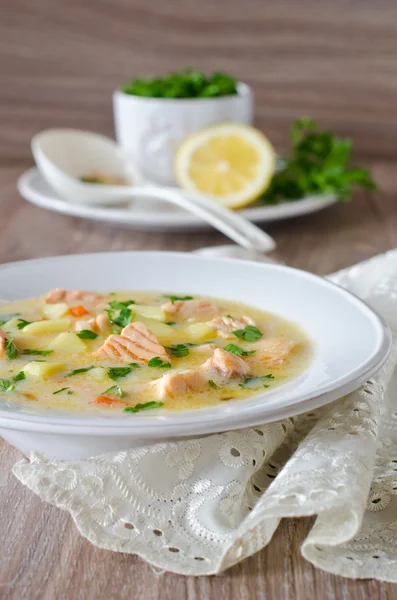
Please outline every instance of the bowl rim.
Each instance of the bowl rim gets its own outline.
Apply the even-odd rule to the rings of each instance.
[[[133,421],[120,416],[107,420],[103,417],[94,415],[73,417],[65,414],[54,415],[21,413],[0,409],[0,427],[6,429],[85,435],[114,435],[155,438],[191,436],[247,427],[284,418],[317,408],[356,389],[377,371],[386,360],[391,350],[392,336],[386,321],[357,296],[328,280],[308,272],[284,265],[264,263],[228,258],[211,258],[180,252],[158,251],[125,251],[76,254],[17,261],[0,265],[0,273],[15,268],[24,268],[27,264],[37,268],[44,267],[50,262],[66,262],[72,259],[78,261],[83,257],[94,257],[99,260],[104,256],[111,256],[115,261],[122,255],[127,257],[140,256],[182,258],[189,263],[195,262],[224,264],[228,263],[244,265],[261,270],[276,270],[297,273],[301,278],[313,280],[319,285],[334,289],[368,316],[377,332],[377,346],[364,364],[315,390],[305,391],[293,404],[276,408],[274,418],[263,415],[258,417],[259,407],[244,411],[244,402],[234,403],[234,407],[241,407],[233,411],[225,410],[214,419],[211,414],[204,415],[201,410],[175,411],[175,418],[170,418],[170,414],[158,414],[151,416],[141,416]]]
[[[119,88],[115,89],[113,93],[113,97],[115,100],[121,98],[127,98],[132,101],[136,101],[138,103],[172,103],[172,102],[180,104],[199,103],[207,103],[220,102],[224,100],[249,99],[253,97],[253,88],[244,82],[238,81],[237,84],[237,93],[213,97],[178,98],[160,98],[140,96],[126,93]]]

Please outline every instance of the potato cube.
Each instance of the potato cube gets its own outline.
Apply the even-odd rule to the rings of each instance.
[[[18,331],[17,324],[18,326],[19,317],[15,317],[6,322],[2,327],[4,330],[4,331],[8,333],[10,331]]]
[[[174,332],[172,327],[154,319],[149,319],[144,317],[140,317],[136,320],[138,320],[146,325],[158,338],[160,342],[167,342],[171,340]]]
[[[65,331],[71,326],[71,321],[68,319],[57,319],[53,320],[47,320],[34,322],[26,326],[21,332],[32,335],[49,335],[60,332]]]
[[[46,304],[43,309],[44,315],[49,319],[59,319],[69,313],[69,306],[65,303],[57,303],[55,304]]]
[[[97,367],[95,368],[90,370],[85,373],[86,378],[99,382],[104,382],[109,380],[106,369],[102,367]]]
[[[87,351],[87,347],[85,343],[74,333],[65,332],[61,333],[49,344],[48,349],[53,350],[64,353],[70,354],[83,352]]]
[[[204,341],[208,340],[214,337],[215,333],[213,328],[207,323],[203,322],[204,323],[196,323],[189,325],[182,330],[187,333],[186,334],[187,341],[191,341],[192,343]]]
[[[164,321],[165,317],[165,314],[161,307],[154,306],[136,305],[129,307],[135,312],[137,316],[136,320],[140,320],[139,317],[144,317],[148,319],[152,319],[160,321]]]
[[[26,377],[34,379],[48,379],[52,375],[64,369],[64,365],[59,363],[45,362],[32,361],[24,366],[22,370],[25,374]]]

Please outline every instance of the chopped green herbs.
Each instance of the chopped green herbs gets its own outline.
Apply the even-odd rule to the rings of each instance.
[[[26,377],[24,371],[20,371],[20,372],[16,374],[16,375],[12,377],[12,379],[14,382],[18,382],[23,380],[27,378]]]
[[[0,390],[8,392],[14,391],[15,390],[15,386],[10,380],[4,379],[0,379]]]
[[[110,394],[112,396],[119,396],[117,397],[122,398],[126,395],[125,394],[120,385],[118,384],[112,386],[103,392],[102,395],[106,395]]]
[[[133,300],[121,301],[113,300],[108,303],[111,308],[115,310],[126,308],[127,308],[131,305],[135,304],[135,301]]]
[[[10,360],[16,359],[18,356],[18,351],[14,343],[13,339],[11,339],[5,338],[6,348],[5,347],[6,355],[7,359]]]
[[[115,316],[114,311],[110,309],[106,309],[110,322],[118,327],[123,328],[132,322],[135,317],[135,313],[130,309],[126,308],[122,308],[118,316]]]
[[[247,351],[240,347],[234,344],[228,344],[224,349],[229,352],[238,356],[249,356],[255,353],[256,352],[255,350]]]
[[[247,389],[254,389],[262,387],[266,388],[270,387],[268,383],[263,383],[272,380],[276,378],[271,374],[266,374],[268,375],[253,377],[249,377],[244,379],[243,383],[239,384],[240,387]]]
[[[20,330],[24,329],[27,325],[31,324],[33,322],[28,321],[24,319],[19,318],[18,321],[17,325],[17,329]]]
[[[27,355],[32,355],[47,356],[53,353],[53,350],[44,350],[30,349],[26,349],[22,351],[22,354]]]
[[[5,392],[10,392],[15,390],[15,383],[16,383],[25,379],[25,372],[21,371],[11,378],[11,380],[5,379],[0,379],[0,390],[7,391]]]
[[[65,375],[65,377],[69,377],[80,374],[85,373],[95,368],[93,365],[92,366],[88,366],[90,367],[76,369]]]
[[[143,404],[138,404],[134,406],[129,406],[124,408],[124,412],[132,413],[136,413],[141,411],[146,410],[162,407],[163,406],[163,402],[151,401]]]
[[[164,298],[168,298],[171,302],[173,304],[178,301],[186,301],[191,300],[194,298],[191,296],[183,296],[167,295],[163,295]]]
[[[105,184],[106,182],[105,180],[98,177],[92,176],[83,176],[79,178],[80,181],[86,183]]]
[[[108,368],[108,374],[109,378],[115,381],[115,380],[123,378],[127,376],[132,372],[133,368],[140,368],[140,365],[137,363],[130,363],[130,365],[125,367],[114,367]]]
[[[150,367],[156,367],[164,369],[168,369],[172,367],[171,363],[162,361],[163,360],[159,357],[153,357],[148,363],[149,368]]]
[[[76,334],[79,338],[84,339],[96,339],[98,336],[98,334],[90,330],[84,329],[82,330]]]
[[[164,323],[169,326],[173,326],[176,325],[176,321],[169,321]]]
[[[189,354],[189,350],[186,344],[178,344],[176,345],[165,348],[174,356],[177,357],[184,357],[188,355]]]
[[[260,339],[263,335],[261,331],[256,327],[251,325],[247,325],[244,329],[237,330],[232,332],[235,336],[248,342],[254,342]]]
[[[292,147],[290,153],[282,158],[282,167],[273,177],[269,186],[260,199],[265,204],[275,204],[286,201],[294,201],[306,196],[325,195],[323,194],[335,195],[342,201],[349,200],[353,192],[353,186],[359,186],[372,190],[377,188],[368,170],[350,166],[351,153],[353,145],[351,140],[338,138],[329,130],[318,131],[318,124],[308,117],[298,119],[291,127],[290,134]]]
[[[219,390],[220,388],[213,380],[209,380],[208,382],[209,386],[216,390]]]
[[[208,76],[197,70],[188,68],[178,72],[173,72],[163,77],[143,78],[137,77],[128,82],[121,85],[121,90],[126,94],[145,97],[158,98],[206,98],[233,95],[237,94],[237,84],[235,79],[231,76],[222,72],[214,72],[212,75]]]
[[[68,387],[64,387],[62,388],[61,388],[53,392],[53,395],[56,395],[68,390],[70,390],[70,388]],[[73,392],[68,391],[68,395],[69,394]]]

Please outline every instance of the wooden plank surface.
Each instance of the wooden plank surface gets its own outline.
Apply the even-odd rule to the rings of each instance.
[[[4,442],[0,442],[0,598],[7,600],[87,600],[132,598],[142,600],[200,600],[204,598],[226,600],[358,600],[393,599],[397,592],[397,586],[373,581],[353,581],[330,575],[314,568],[300,556],[299,545],[311,527],[312,519],[285,520],[266,549],[218,577],[184,577],[167,573],[159,575],[139,558],[100,550],[79,536],[70,516],[42,502],[20,484],[10,473],[11,466],[20,458],[19,453]],[[396,162],[373,163],[373,169],[384,191],[374,196],[360,193],[352,203],[331,207],[318,214],[273,225],[268,229],[279,244],[274,256],[288,264],[323,274],[364,259],[397,245]],[[52,214],[23,202],[15,190],[15,181],[21,169],[17,167],[0,168],[1,212],[0,260],[5,261],[57,254],[92,251],[149,248],[186,250],[225,242],[221,235],[212,232],[189,235],[181,234],[153,234],[137,233]],[[40,236],[31,234],[35,227],[40,228]]]
[[[8,162],[28,157],[30,136],[41,129],[60,126],[79,127],[112,134],[111,94],[118,84],[134,75],[159,74],[188,65],[197,66],[204,70],[228,70],[254,87],[257,99],[257,124],[268,132],[278,148],[286,142],[288,125],[299,115],[309,114],[342,133],[354,136],[360,153],[370,156],[397,156],[397,43],[396,39],[397,3],[393,0],[265,0],[201,0],[196,2],[183,0],[85,0],[4,0],[0,5],[0,156]]]
[[[396,31],[397,3],[393,0],[304,0],[244,0],[161,1],[119,0],[13,0],[0,4],[0,262],[76,252],[149,248],[187,250],[226,242],[222,236],[213,232],[185,234],[148,234],[128,231],[53,214],[27,204],[19,198],[14,185],[19,174],[31,164],[29,142],[33,133],[51,126],[74,126],[112,134],[111,93],[119,82],[135,74],[162,73],[190,64],[206,70],[225,69],[254,86],[257,99],[256,123],[268,133],[279,149],[285,148],[288,124],[300,114],[309,114],[340,133],[354,137],[358,157],[371,165],[381,190],[376,194],[357,194],[353,203],[333,207],[313,215],[268,226],[278,245],[274,255],[277,259],[322,275],[397,246],[397,40]],[[189,578],[156,572],[138,558],[97,549],[78,535],[70,516],[41,502],[9,473],[20,454],[0,441],[0,598],[6,600],[117,600],[129,597],[138,600],[340,600],[390,600],[397,595],[397,586],[373,581],[352,581],[316,570],[300,556],[299,545],[311,527],[312,519],[284,520],[268,548],[218,577]]]

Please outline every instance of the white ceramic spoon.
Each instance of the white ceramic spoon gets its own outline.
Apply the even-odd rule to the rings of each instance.
[[[85,204],[111,204],[143,197],[169,202],[189,211],[205,220],[245,249],[262,252],[268,252],[274,249],[276,244],[272,238],[258,227],[235,212],[201,195],[182,192],[174,188],[143,183],[136,172],[131,179],[123,154],[114,141],[102,135],[71,129],[50,129],[37,134],[32,141],[32,152],[37,165],[43,176],[54,189],[69,202]],[[95,172],[102,172],[111,177],[120,177],[131,185],[101,185],[82,182],[80,177]]]

